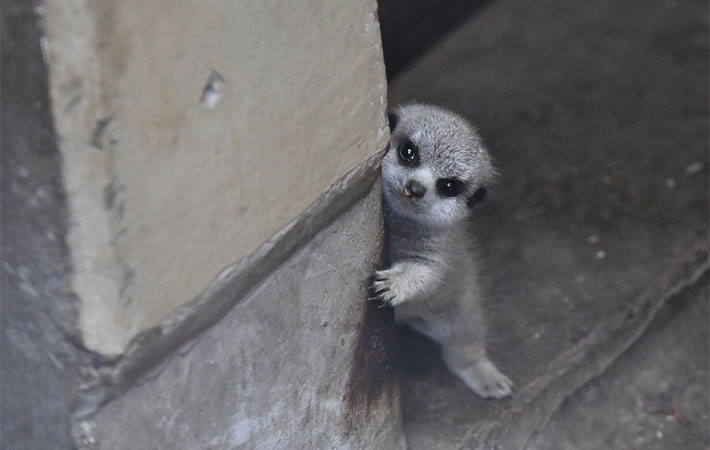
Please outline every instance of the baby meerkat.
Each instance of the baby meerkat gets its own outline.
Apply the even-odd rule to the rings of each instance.
[[[495,172],[490,158],[474,128],[458,115],[435,106],[413,104],[395,109],[390,115],[391,139],[390,148],[382,162],[382,173],[386,245],[389,249],[391,264],[389,268],[376,271],[372,278],[373,297],[394,308],[397,323],[406,324],[441,344],[443,357],[449,368],[477,394],[485,398],[502,398],[511,395],[513,385],[510,379],[499,371],[487,356],[484,339],[485,332],[477,267],[466,223],[474,206],[485,198],[487,185],[492,182]]]

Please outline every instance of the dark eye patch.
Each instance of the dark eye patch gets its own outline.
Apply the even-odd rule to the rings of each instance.
[[[388,111],[388,118],[389,126],[391,131],[394,131],[399,121],[399,119],[395,112],[391,111]]]
[[[487,195],[487,191],[485,187],[479,187],[467,200],[467,204],[469,207],[473,207],[477,204],[481,202],[485,199]]]
[[[464,189],[464,183],[459,180],[455,178],[443,178],[436,181],[436,188],[439,195],[447,197],[455,197],[459,195]]]
[[[420,163],[419,152],[416,146],[410,141],[406,140],[398,149],[398,154],[401,161],[405,164],[411,166],[416,166]]]

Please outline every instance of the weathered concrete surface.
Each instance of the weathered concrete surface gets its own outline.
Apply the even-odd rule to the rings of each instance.
[[[400,76],[390,87],[391,104],[415,99],[445,105],[464,114],[480,127],[501,172],[501,179],[477,217],[476,227],[490,298],[488,302],[492,359],[515,381],[519,389],[510,403],[481,401],[445,370],[432,345],[406,333],[403,337],[403,424],[410,448],[523,448],[533,431],[541,428],[566,397],[604,370],[641,335],[659,309],[681,289],[698,278],[708,265],[708,6],[706,2],[582,2],[498,0],[457,30]]]
[[[330,87],[304,103],[305,111],[280,111],[281,116],[259,116],[248,137],[264,132],[279,140],[277,150],[296,172],[309,173],[308,192],[299,191],[285,172],[261,174],[264,193],[291,189],[277,201],[292,207],[301,201],[311,205],[278,230],[263,244],[220,274],[217,267],[200,295],[136,336],[117,360],[81,348],[90,333],[107,331],[104,351],[114,357],[132,331],[122,328],[131,320],[140,321],[134,305],[93,316],[90,328],[75,328],[80,303],[75,295],[77,266],[97,272],[85,279],[99,303],[132,282],[123,259],[134,250],[122,240],[130,233],[121,228],[118,241],[107,241],[130,214],[129,189],[119,178],[105,178],[125,166],[126,153],[153,150],[160,146],[121,147],[134,136],[122,128],[136,119],[125,102],[128,97],[137,106],[171,92],[143,92],[145,99],[111,94],[116,75],[102,58],[112,45],[135,44],[136,35],[102,44],[97,36],[112,36],[111,21],[131,20],[100,10],[109,3],[47,2],[43,5],[2,1],[2,365],[2,448],[204,448],[210,441],[215,448],[336,446],[402,448],[398,383],[391,360],[393,336],[392,315],[365,302],[365,280],[379,260],[381,234],[378,174],[379,156],[363,157],[382,150],[387,137],[383,115],[384,99]],[[344,70],[345,84],[357,90],[366,84],[370,94],[383,87],[362,74],[383,74],[379,56],[371,61],[353,54],[358,39],[376,32],[373,4],[359,3],[360,11],[329,45],[354,44],[336,56],[356,65],[351,71],[327,62],[335,53],[332,47],[319,48],[327,67],[308,77],[294,68],[294,79],[316,83],[331,70]],[[230,104],[236,121],[235,91],[241,84],[226,78],[222,99],[214,105],[205,99],[203,109],[187,111],[182,137],[186,139],[201,125],[213,139],[217,133],[199,115],[217,115]],[[239,258],[229,238],[216,232],[170,241],[182,251],[215,245],[234,262]],[[200,217],[173,215],[140,229],[140,238],[154,242],[156,228],[165,233]],[[168,183],[139,200],[148,202],[184,193]],[[205,269],[200,259],[183,258],[169,276]],[[54,77],[61,78],[50,101],[42,55],[47,56]],[[138,81],[172,81],[168,64]],[[69,41],[43,40],[39,32],[43,16],[52,31]],[[77,246],[66,245],[70,226],[81,228],[86,239]],[[164,156],[175,169],[177,155],[161,147],[142,171]],[[234,220],[232,203],[222,211],[202,211],[215,220]],[[266,106],[294,106],[295,99],[282,96],[264,102]],[[167,129],[147,121],[147,133],[159,140]],[[159,182],[164,166],[153,173],[145,175],[144,183]],[[222,198],[203,198],[204,205],[225,200],[231,187],[227,182]],[[255,224],[266,234],[264,222],[230,223],[236,229]],[[305,135],[280,136],[290,125],[300,129]],[[193,168],[207,178],[212,160]],[[306,21],[299,24],[314,38],[321,35]],[[192,136],[190,156],[205,148]],[[56,137],[49,104],[63,133]],[[175,176],[196,183],[186,172],[176,171]],[[307,89],[295,85],[292,93],[307,95]],[[308,153],[304,155],[299,149],[309,137]],[[323,165],[306,171],[304,161]],[[353,125],[353,129],[338,128],[341,120]],[[131,70],[140,70],[140,63],[131,59]],[[373,58],[378,44],[364,51]],[[195,99],[197,104],[204,80],[200,81]],[[217,45],[226,55],[235,49]],[[176,93],[188,97],[193,94],[186,89]],[[338,140],[325,150],[323,142]],[[172,16],[187,13],[166,9]],[[255,165],[253,176],[265,167]],[[340,177],[355,161],[360,163]],[[63,145],[60,157],[56,140]]]
[[[211,328],[198,336],[126,391],[76,425],[85,431],[83,441],[105,449],[160,448],[208,448],[221,449],[244,448],[404,448],[400,425],[399,390],[391,347],[394,329],[391,315],[365,300],[368,295],[366,279],[379,259],[381,232],[379,184],[370,193],[306,244]],[[221,301],[218,296],[233,297],[240,294],[228,288],[235,273],[230,269],[218,278],[215,289],[207,292],[201,310]],[[131,376],[117,367],[100,376],[119,383],[117,378]],[[165,327],[169,329],[171,320],[184,321],[190,317],[167,318]],[[135,357],[130,351],[124,358]]]
[[[2,264],[0,272],[0,448],[10,450],[70,448],[69,417],[77,390],[82,353],[72,342],[75,338],[76,299],[67,288],[70,271],[68,251],[64,238],[67,227],[67,211],[49,105],[46,69],[42,60],[39,42],[41,28],[33,11],[37,1],[0,2],[1,55],[0,94],[0,215]]]
[[[699,284],[682,293],[667,305],[645,335],[618,361],[603,375],[566,400],[549,425],[531,441],[529,448],[543,450],[554,449],[577,450],[615,449],[632,449],[661,450],[665,449],[706,450],[710,444],[710,424],[708,404],[710,381],[708,374],[710,347],[710,336],[708,332],[709,301],[708,280],[706,276]]]
[[[294,217],[351,168],[385,146],[388,136],[384,116],[386,86],[374,0],[340,3],[315,0],[284,5],[281,1],[216,1],[195,5],[189,2],[45,0],[46,39],[44,48],[50,73],[50,88],[71,215],[69,237],[74,267],[72,286],[81,300],[80,327],[86,347],[110,356],[118,356],[133,336],[156,325],[163,316],[198,295],[221,270],[256,249],[259,244]]]

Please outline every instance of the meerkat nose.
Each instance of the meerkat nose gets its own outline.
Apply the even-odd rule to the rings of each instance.
[[[414,180],[409,180],[404,188],[404,193],[407,198],[420,199],[425,195],[426,191],[426,187]]]

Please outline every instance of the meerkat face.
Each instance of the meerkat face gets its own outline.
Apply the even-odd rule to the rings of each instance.
[[[401,215],[430,226],[444,226],[467,217],[472,207],[485,198],[487,184],[492,181],[494,174],[490,158],[475,130],[462,118],[438,107],[423,105],[409,105],[396,110],[390,116],[391,137],[390,148],[382,161],[383,188],[385,199],[391,209]]]

